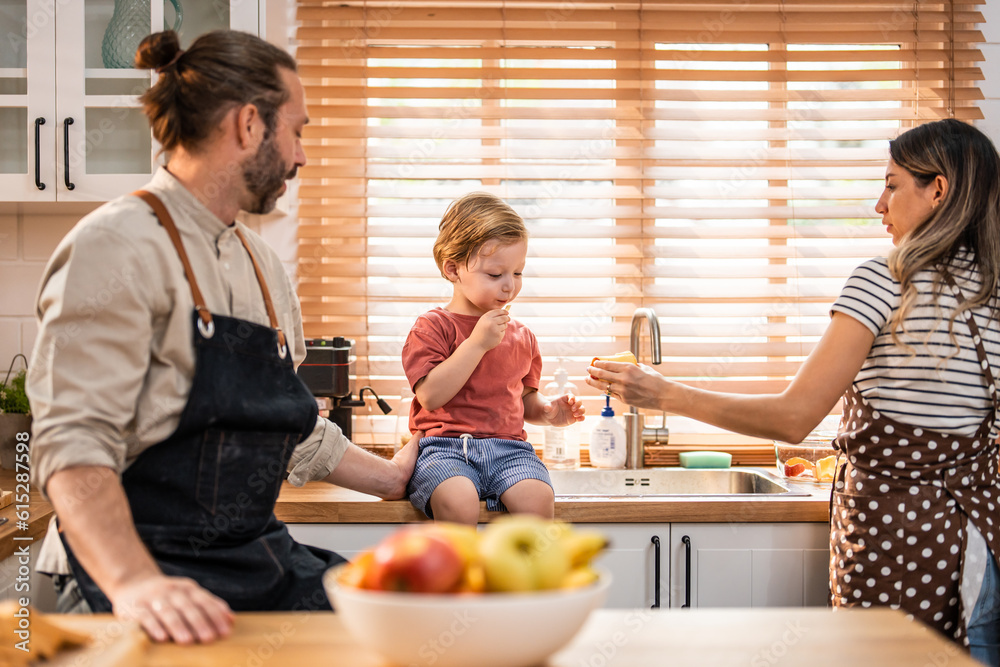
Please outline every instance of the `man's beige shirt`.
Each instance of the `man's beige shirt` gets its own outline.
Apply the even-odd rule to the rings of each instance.
[[[124,196],[101,207],[81,220],[58,245],[44,272],[37,301],[40,326],[27,381],[33,414],[32,473],[36,487],[43,490],[52,473],[71,467],[102,466],[122,472],[141,452],[170,436],[177,426],[192,384],[195,362],[192,335],[193,298],[177,253],[149,206],[134,196]],[[145,188],[159,197],[173,217],[208,308],[211,312],[268,325],[269,321],[251,261],[232,226],[221,221],[167,171],[161,168]],[[236,221],[258,259],[296,366],[305,358],[305,348],[299,304],[295,291],[276,254],[258,235]],[[336,466],[350,444],[335,424],[319,417],[310,436],[297,447],[289,467],[289,481],[297,485],[327,476]],[[49,557],[38,564],[41,571],[66,571]],[[47,539],[44,552],[55,551],[52,539]]]

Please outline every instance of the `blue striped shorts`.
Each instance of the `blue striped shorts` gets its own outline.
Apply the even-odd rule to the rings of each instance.
[[[413,506],[433,519],[429,501],[432,493],[440,483],[452,477],[461,476],[469,478],[477,488],[481,500],[485,500],[487,511],[507,511],[499,497],[513,485],[525,479],[537,479],[551,485],[548,471],[540,460],[531,444],[523,441],[497,438],[469,439],[465,454],[461,438],[447,437],[424,437],[419,444],[420,450],[414,471],[407,488],[409,499]]]

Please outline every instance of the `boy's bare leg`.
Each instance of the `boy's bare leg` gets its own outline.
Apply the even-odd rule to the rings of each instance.
[[[456,522],[475,526],[478,522],[480,510],[479,495],[475,485],[468,477],[456,476],[447,479],[439,484],[432,493],[430,500],[430,505],[435,520]]]
[[[500,499],[509,512],[513,514],[519,513],[536,515],[546,519],[554,519],[554,493],[552,488],[545,482],[535,479],[525,479],[516,483],[501,495]]]

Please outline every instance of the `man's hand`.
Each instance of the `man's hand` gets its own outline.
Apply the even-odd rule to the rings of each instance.
[[[203,588],[193,580],[160,574],[118,587],[111,599],[115,616],[120,620],[136,620],[153,640],[160,642],[171,640],[179,644],[206,643],[228,636],[231,632],[234,616],[227,603]]]
[[[46,491],[57,514],[64,537],[77,558],[94,581],[108,596],[116,616],[122,619],[135,619],[156,642],[172,640],[180,643],[209,642],[229,634],[233,617],[228,605],[190,579],[165,576],[136,532],[129,504],[116,471],[102,466],[66,468],[53,474],[46,485]],[[235,578],[241,575],[235,571],[230,575]]]
[[[400,499],[406,497],[406,489],[413,472],[419,451],[419,442],[424,436],[423,431],[416,431],[411,437],[409,441],[394,455],[391,461],[398,467],[398,478],[401,483],[394,497],[385,499]]]

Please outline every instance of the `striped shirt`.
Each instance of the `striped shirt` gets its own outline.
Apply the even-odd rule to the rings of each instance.
[[[879,411],[900,422],[964,436],[972,436],[993,407],[964,312],[954,323],[954,341],[948,332],[949,319],[958,303],[951,290],[945,285],[937,298],[932,293],[933,274],[929,271],[918,272],[912,280],[919,294],[905,321],[905,333],[899,334],[900,346],[893,343],[889,323],[901,300],[900,283],[892,277],[885,258],[876,258],[861,264],[851,275],[831,310],[850,316],[865,325],[876,337],[871,349],[853,385]],[[1000,377],[1000,322],[990,318],[989,308],[976,308],[973,313],[984,339],[984,347],[995,376]],[[951,275],[967,298],[974,294],[980,283],[977,271],[960,268],[970,255],[963,252],[952,263]],[[998,433],[996,415],[990,437],[996,438]]]

